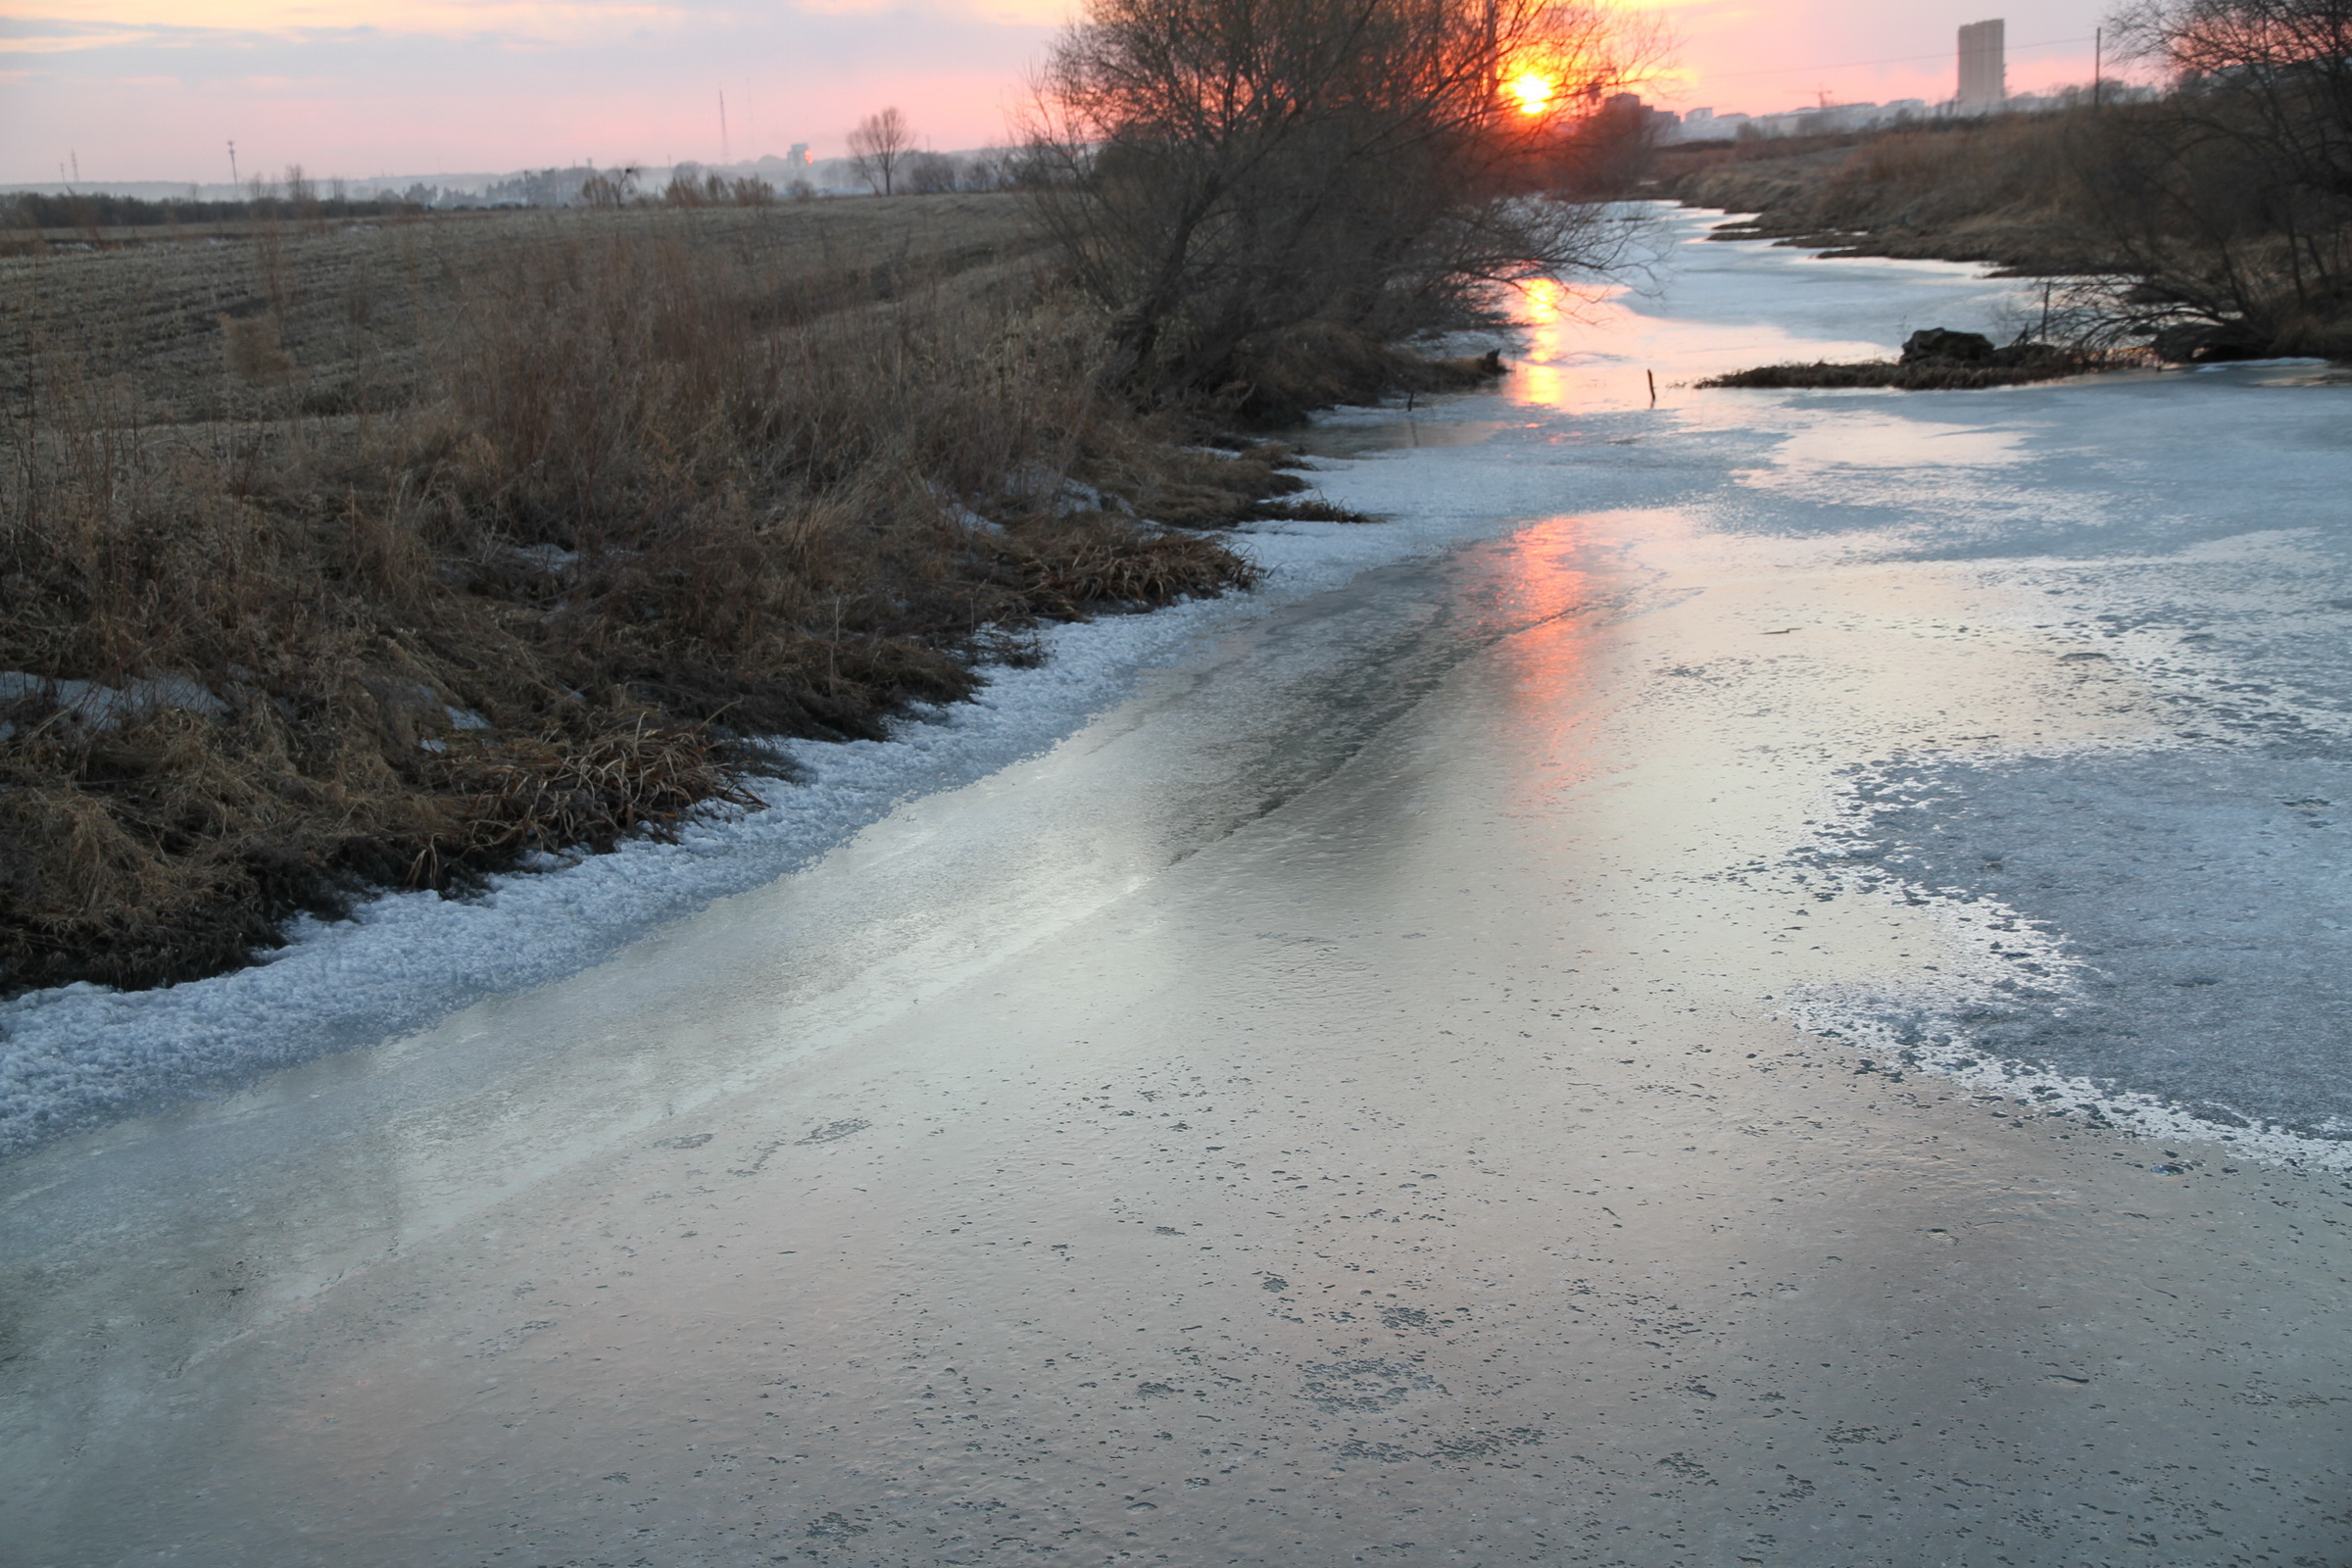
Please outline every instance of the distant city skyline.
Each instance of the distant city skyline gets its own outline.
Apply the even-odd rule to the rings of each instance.
[[[239,173],[274,175],[295,162],[316,177],[509,170],[552,165],[741,161],[808,142],[820,158],[839,153],[845,127],[881,105],[900,104],[929,145],[959,149],[1004,140],[1026,74],[1069,7],[1061,0],[809,0],[797,4],[742,4],[729,0],[430,0],[398,6],[348,0],[25,0],[0,24],[0,182],[103,184],[149,180],[223,183],[230,175],[227,142],[236,140]],[[1664,107],[1764,115],[1816,103],[1953,98],[1958,26],[2004,17],[2009,90],[2024,93],[2090,77],[2092,35],[2108,0],[2060,0],[2030,6],[1960,0],[1891,7],[1860,0],[1663,0],[1636,7],[1680,39],[1674,62],[1642,91]]]

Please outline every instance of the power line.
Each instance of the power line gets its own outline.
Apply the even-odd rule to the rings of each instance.
[[[1847,69],[1889,64],[1910,63],[1926,60],[1947,60],[1953,58],[1953,51],[1947,49],[1932,53],[1868,61],[1794,66],[1765,70],[1708,74],[1701,79],[1708,80]],[[2080,37],[2006,46],[2006,53],[2018,53],[2093,41],[2093,34]]]

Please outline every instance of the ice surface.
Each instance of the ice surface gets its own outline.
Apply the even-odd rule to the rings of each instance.
[[[2290,361],[1963,393],[1670,393],[1649,431],[1582,412],[1647,402],[1634,368],[1720,366],[1721,334],[1797,321],[1828,337],[1835,323],[1988,324],[2008,307],[1992,288],[1934,267],[1908,275],[1779,250],[1687,247],[1663,307],[1631,297],[1601,330],[1561,318],[1551,370],[1514,383],[1521,405],[1565,397],[1572,408],[1530,424],[1496,423],[1478,446],[1416,451],[1409,477],[1360,472],[1338,483],[1353,505],[1411,507],[1464,492],[1527,506],[1565,466],[1559,443],[1607,446],[1615,463],[1648,465],[1682,510],[1728,535],[1809,544],[1849,569],[1871,561],[1971,561],[1986,583],[2039,596],[2047,612],[2030,617],[2071,681],[2114,684],[2121,701],[2156,704],[2163,733],[2128,751],[1876,760],[1857,782],[1838,856],[1865,846],[1887,886],[2027,932],[2050,932],[2050,951],[2018,936],[1982,942],[1973,974],[1940,973],[1905,998],[1855,992],[1805,1013],[1877,1049],[1936,1043],[1924,1060],[2139,1126],[2212,1131],[2281,1157],[2347,1162],[2329,1144],[2352,1138],[2352,1011],[2345,1003],[2347,857],[2332,847],[2352,792],[2352,390]],[[1747,363],[1794,357],[1766,330],[1742,343]],[[1829,318],[1807,309],[1835,276],[1843,307]]]
[[[1940,1021],[1973,1054],[2040,1064],[2057,1073],[2123,1087],[2234,1130],[2276,1125],[2335,1139],[2352,1134],[2352,839],[2340,802],[2352,807],[2352,760],[2185,748],[1926,769],[1889,788],[1867,790],[1866,832],[1846,852],[1922,890],[1984,902],[2064,936],[2061,969],[2029,959],[1990,994]]]

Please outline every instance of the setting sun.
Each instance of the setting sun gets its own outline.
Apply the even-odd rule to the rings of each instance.
[[[1549,77],[1531,72],[1516,76],[1506,83],[1506,90],[1516,102],[1519,112],[1530,116],[1541,115],[1547,108],[1554,94],[1554,85]]]

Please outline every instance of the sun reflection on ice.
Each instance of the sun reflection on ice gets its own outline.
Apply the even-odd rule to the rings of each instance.
[[[1591,755],[1575,736],[1595,712],[1594,688],[1600,647],[1611,635],[1605,620],[1592,613],[1606,591],[1594,555],[1607,547],[1606,529],[1591,516],[1571,514],[1548,518],[1496,543],[1496,575],[1511,594],[1513,617],[1523,628],[1496,647],[1497,667],[1506,681],[1503,700],[1515,717],[1510,731],[1522,744],[1514,746],[1511,790],[1514,811],[1540,810],[1559,790],[1592,775],[1604,761]]]
[[[1866,340],[1811,336],[1736,305],[1705,316],[1664,313],[1652,282],[1598,284],[1540,279],[1524,284],[1510,307],[1526,337],[1504,395],[1519,406],[1587,414],[1650,408],[1654,382],[1657,406],[1690,416],[1703,407],[1709,395],[1693,391],[1694,381],[1752,366],[1799,360],[1878,358],[1888,354],[1886,346]],[[1676,275],[1673,257],[1660,262],[1660,278]],[[1791,267],[1820,266],[1792,255]],[[1689,293],[1690,279],[1676,279]]]
[[[1552,621],[1588,607],[1592,597],[1592,576],[1585,560],[1591,540],[1590,519],[1574,515],[1554,517],[1517,531],[1497,546],[1507,561],[1501,575],[1509,587],[1514,608],[1528,624]]]
[[[1519,316],[1529,339],[1506,392],[1513,402],[1526,406],[1564,409],[1620,405],[1625,389],[1603,386],[1601,368],[1610,358],[1602,346],[1628,335],[1636,326],[1620,300],[1626,291],[1618,286],[1579,289],[1548,278],[1526,284]],[[1621,367],[1607,366],[1610,380],[1625,373]]]

